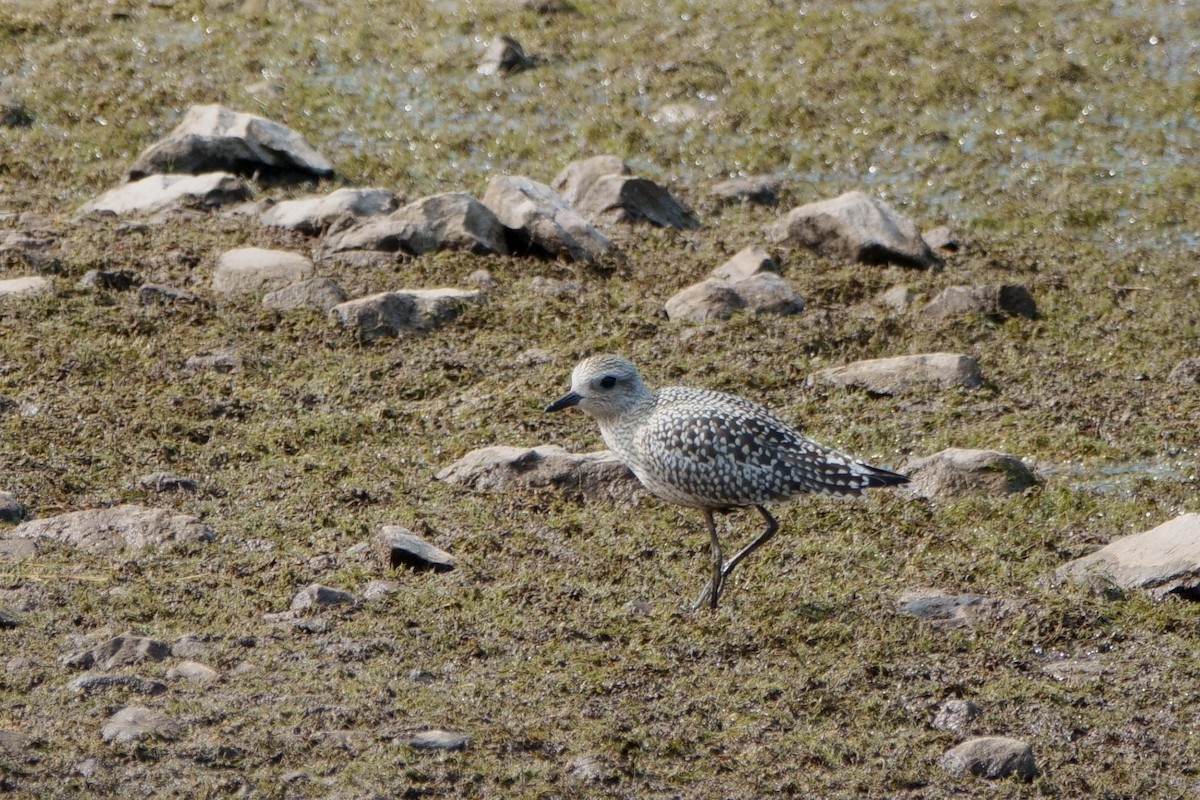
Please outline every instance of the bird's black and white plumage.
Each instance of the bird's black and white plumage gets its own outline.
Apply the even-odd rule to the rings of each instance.
[[[906,476],[870,465],[814,442],[765,408],[744,398],[714,391],[676,386],[650,392],[632,363],[615,355],[598,355],[581,361],[572,372],[571,391],[545,409],[552,412],[575,405],[598,422],[604,441],[652,494],[677,504],[704,511],[713,545],[714,575],[702,598],[715,608],[725,578],[742,558],[773,535],[778,525],[763,505],[808,493],[859,495],[866,489],[908,483]],[[711,512],[749,506],[757,508],[769,525],[761,536],[727,562],[723,561]]]

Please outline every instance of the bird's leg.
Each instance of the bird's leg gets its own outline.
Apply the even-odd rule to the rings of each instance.
[[[693,610],[698,609],[707,602],[712,609],[716,610],[723,582],[724,570],[723,551],[718,536],[712,511],[708,509],[703,510],[710,537],[712,575],[694,605]]]
[[[760,504],[753,507],[760,512],[767,522],[767,527],[761,534],[733,556],[722,568],[720,572],[720,582],[722,583],[740,562],[745,557],[774,536],[778,529],[778,524],[775,518]]]

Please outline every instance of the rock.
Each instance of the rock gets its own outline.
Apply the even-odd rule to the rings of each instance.
[[[108,640],[90,649],[73,654],[64,658],[63,663],[68,667],[80,669],[88,669],[94,666],[104,670],[110,670],[120,666],[138,664],[149,661],[161,661],[170,654],[170,647],[165,641],[131,634],[123,634]]]
[[[0,300],[11,297],[24,296],[31,296],[51,291],[52,285],[48,280],[39,276],[29,276],[17,278],[0,280]]]
[[[744,248],[723,264],[712,271],[712,277],[733,283],[752,277],[764,272],[779,274],[780,270],[778,263],[773,259],[765,249],[758,245],[753,245]]]
[[[146,283],[139,287],[137,296],[139,304],[143,305],[162,304],[199,303],[199,298],[195,295],[182,289],[162,284]]]
[[[877,302],[892,309],[897,312],[902,313],[906,312],[914,302],[915,296],[913,291],[908,286],[898,285],[886,291],[877,298]]]
[[[144,151],[127,171],[127,180],[134,181],[162,173],[184,173],[193,174],[222,171],[243,175],[256,175],[290,180],[326,177],[333,174],[332,165],[297,132],[281,124],[256,115],[240,112],[218,105],[197,105],[191,107],[170,134]]]
[[[0,538],[0,558],[4,558],[12,561],[19,561],[28,559],[34,557],[37,553],[37,547],[34,541],[23,539],[14,539]]]
[[[394,568],[404,565],[418,570],[429,569],[440,572],[448,571],[454,568],[456,562],[452,555],[420,538],[411,531],[397,526],[384,526],[374,539],[375,550],[385,565]]]
[[[961,244],[956,232],[949,227],[943,225],[922,233],[922,237],[930,249],[936,252],[948,254],[957,253],[961,248]]]
[[[969,740],[946,752],[941,761],[942,768],[954,775],[974,775],[992,779],[1005,778],[1014,775],[1022,781],[1031,781],[1038,773],[1031,746],[1018,740],[1002,737],[982,737]]]
[[[5,94],[0,94],[0,127],[29,127],[33,121],[33,115],[23,103],[16,99]]]
[[[140,476],[137,480],[137,485],[142,489],[159,493],[175,491],[194,492],[198,489],[197,482],[192,478],[161,471]]]
[[[490,180],[482,201],[495,215],[508,231],[509,248],[512,252],[546,258],[562,258],[572,261],[594,261],[613,248],[610,240],[574,211],[564,199],[547,186],[522,176],[497,175]]]
[[[612,783],[616,780],[611,764],[602,756],[590,754],[584,754],[574,758],[568,763],[567,770],[569,775],[577,780],[587,783],[596,783],[603,784]]]
[[[0,491],[0,522],[4,522],[13,523],[21,521],[26,515],[26,508],[17,498],[14,494],[4,491]]]
[[[1169,381],[1185,384],[1186,385],[1200,383],[1200,358],[1186,358],[1181,361],[1173,368],[1168,377]]]
[[[108,553],[124,549],[131,552],[138,552],[149,546],[161,547],[174,544],[210,541],[214,538],[212,530],[196,517],[171,510],[128,504],[114,507],[94,509],[57,515],[52,517],[25,522],[8,532],[9,537],[31,539],[46,538],[76,547],[92,553]]]
[[[13,629],[19,627],[23,622],[19,612],[9,607],[4,606],[0,606],[0,630],[4,630]]]
[[[1200,513],[1187,513],[1176,517],[1148,531],[1120,538],[1093,553],[1066,563],[1055,571],[1057,581],[1071,580],[1087,582],[1101,590],[1113,586],[1131,590],[1143,590],[1155,599],[1162,599],[1171,594],[1177,594],[1190,599],[1200,599]]]
[[[93,269],[86,272],[79,284],[81,288],[120,291],[126,291],[142,284],[142,279],[131,270],[121,270],[109,271]]]
[[[438,729],[429,729],[416,732],[406,739],[406,743],[414,749],[425,750],[459,751],[464,750],[469,742],[470,737],[464,734]]]
[[[195,633],[182,635],[171,645],[171,655],[176,658],[193,659],[205,656],[209,651],[208,637]]]
[[[151,739],[177,739],[182,733],[182,728],[174,719],[160,712],[140,707],[125,707],[112,716],[102,729],[101,738],[107,744],[129,744]]]
[[[399,205],[398,199],[392,191],[382,188],[368,188],[362,189],[340,188],[327,195],[279,202],[261,212],[260,218],[263,224],[311,234],[318,234],[340,219],[348,215],[357,220],[385,215],[395,211]]]
[[[315,308],[327,313],[335,306],[347,301],[347,295],[333,279],[323,277],[305,280],[266,294],[263,298],[264,307],[279,310],[288,310],[306,307]]]
[[[231,348],[223,348],[217,350],[198,353],[187,358],[183,365],[183,370],[190,373],[195,372],[213,371],[222,374],[228,374],[242,370],[244,363],[242,356],[235,350]]]
[[[363,599],[368,601],[378,597],[385,597],[397,593],[402,589],[401,584],[396,581],[388,580],[372,580],[366,586],[363,591]]]
[[[603,500],[629,501],[640,491],[640,483],[616,456],[607,450],[581,454],[570,453],[558,446],[543,445],[532,448],[494,446],[475,450],[436,474],[436,479],[478,491],[510,492],[522,488],[552,488],[574,497]]]
[[[1001,285],[997,286],[949,286],[920,310],[921,315],[936,320],[971,313],[978,313],[994,318],[1013,316],[1036,318],[1036,305],[1026,286],[1020,285]]]
[[[319,584],[312,584],[296,594],[291,603],[290,610],[294,612],[345,604],[353,604],[357,602],[355,597],[350,593]]]
[[[943,501],[974,495],[994,496],[1019,492],[1037,484],[1037,479],[1033,472],[1025,463],[1015,456],[987,450],[948,448],[933,455],[910,462],[903,471],[910,476],[912,490],[920,496]]]
[[[961,699],[953,698],[947,700],[940,706],[933,720],[932,725],[935,729],[962,733],[976,720],[982,715],[982,708],[973,702]]]
[[[208,684],[218,679],[219,673],[207,665],[194,661],[186,660],[166,672],[167,680],[184,681],[202,684]]]
[[[496,74],[506,75],[528,69],[534,65],[534,61],[526,55],[521,44],[513,37],[506,35],[498,35],[491,40],[482,58],[477,71],[481,74],[489,75]]]
[[[529,289],[535,294],[560,299],[578,296],[582,291],[582,287],[577,281],[569,280],[562,280],[538,276],[529,281]]]
[[[324,238],[323,247],[327,253],[364,250],[417,255],[442,250],[464,250],[477,254],[508,254],[504,227],[491,210],[464,192],[450,192],[422,198],[382,217],[372,217],[343,229],[331,232]]]
[[[699,221],[663,187],[648,179],[618,174],[611,174],[597,178],[585,195],[572,205],[578,213],[597,224],[622,224],[647,223],[661,227],[691,229],[699,227]]]
[[[0,729],[0,763],[12,764],[19,763],[32,763],[37,760],[33,750],[36,744],[33,738],[15,730],[9,729]],[[10,769],[5,769],[6,773],[10,773]],[[7,788],[12,789],[11,783]]]
[[[246,200],[251,196],[250,187],[237,176],[224,172],[210,172],[197,175],[155,175],[131,182],[106,192],[81,207],[81,213],[106,212],[121,215],[137,213],[148,214],[190,209],[208,210]]]
[[[710,320],[725,320],[744,307],[745,301],[730,282],[710,278],[681,290],[666,301],[664,309],[669,319],[674,321],[683,320],[693,322],[700,322]]]
[[[229,296],[233,295],[276,291],[313,277],[313,262],[305,256],[290,252],[250,247],[227,251],[218,258],[212,281],[213,292]]]
[[[860,191],[853,191],[832,199],[808,204],[795,208],[773,230],[773,239],[803,245],[832,258],[866,264],[894,264],[919,268],[933,267],[939,261],[921,236],[915,224],[895,211],[891,206]]]
[[[709,192],[722,204],[750,203],[773,206],[778,203],[778,193],[781,183],[778,179],[768,176],[754,176],[730,179],[714,184]]]
[[[974,357],[946,352],[865,360],[842,366],[819,370],[814,377],[835,385],[861,388],[873,394],[886,395],[900,394],[919,383],[931,382],[943,387],[977,388],[983,383],[978,363]]]
[[[756,314],[771,314],[788,315],[802,312],[806,305],[804,300],[782,277],[770,272],[762,272],[737,281],[732,284],[735,291],[741,298],[745,309]]]
[[[558,173],[551,183],[551,188],[555,191],[572,207],[576,207],[581,199],[589,192],[595,182],[602,177],[612,175],[631,175],[630,169],[621,159],[611,155],[601,155],[586,159],[578,160],[569,163]]]
[[[468,275],[467,280],[482,290],[486,292],[492,291],[498,287],[498,283],[494,278],[490,271],[485,269],[478,269],[473,271]]]
[[[387,337],[393,337],[425,333],[453,320],[467,303],[482,303],[486,298],[482,290],[438,289],[385,292],[345,302],[333,307],[329,313],[343,326],[354,329],[360,339],[366,341]]]
[[[151,695],[161,694],[167,690],[167,685],[159,681],[132,675],[86,674],[71,681],[66,688],[70,691],[84,694],[116,688],[136,693]]]
[[[901,612],[929,622],[939,627],[950,628],[962,628],[993,621],[1008,614],[1012,607],[1010,602],[975,594],[949,595],[934,589],[910,589],[901,594],[897,602]]]

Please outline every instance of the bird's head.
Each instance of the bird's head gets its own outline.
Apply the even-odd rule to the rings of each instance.
[[[621,416],[631,410],[650,394],[633,364],[626,359],[613,355],[596,355],[581,361],[572,371],[570,391],[546,407],[545,412],[552,412],[575,406],[596,420],[603,421]]]

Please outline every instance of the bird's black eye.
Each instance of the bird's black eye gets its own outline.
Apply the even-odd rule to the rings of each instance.
[[[616,376],[608,375],[603,378],[600,382],[601,387],[605,389],[612,389],[616,382]]]

